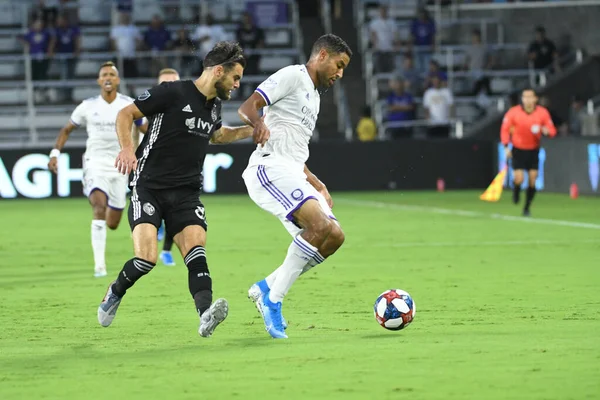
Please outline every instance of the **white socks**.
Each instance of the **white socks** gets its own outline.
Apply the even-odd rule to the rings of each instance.
[[[92,220],[91,229],[91,236],[94,259],[96,269],[106,267],[105,259],[106,237],[106,222],[103,220]]]
[[[281,302],[299,275],[304,272],[323,261],[323,257],[319,254],[317,249],[305,240],[299,234],[288,248],[288,252],[283,264],[267,277],[266,282],[270,289],[269,300],[274,303]]]

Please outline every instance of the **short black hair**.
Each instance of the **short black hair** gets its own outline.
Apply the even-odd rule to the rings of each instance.
[[[351,57],[352,57],[352,51],[345,41],[338,36],[333,34],[325,34],[317,39],[313,45],[311,51],[311,55],[315,55],[319,53],[323,48],[330,54],[340,54],[344,53]]]
[[[524,88],[521,92],[521,94],[522,94],[527,91],[531,91],[536,96],[538,96],[538,94],[534,88],[532,87],[528,87]]]
[[[100,72],[103,68],[108,67],[113,67],[118,70],[114,62],[110,61],[106,61],[108,62],[105,62],[99,67],[98,72]]]
[[[546,32],[544,27],[542,26],[537,26],[535,30],[536,33],[541,33],[539,34],[545,35]]]
[[[244,69],[246,66],[246,61],[243,54],[243,51],[239,43],[230,41],[220,41],[208,52],[203,61],[203,68],[207,68],[222,65],[227,70],[231,69],[236,64],[240,64]]]

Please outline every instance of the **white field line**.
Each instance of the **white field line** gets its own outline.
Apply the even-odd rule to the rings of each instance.
[[[410,242],[388,243],[389,244],[380,243],[372,245],[366,244],[361,244],[360,247],[412,248],[415,247],[484,247],[497,246],[501,247],[506,246],[531,246],[535,245],[544,246],[576,245],[581,244],[596,244],[600,245],[600,238],[596,240],[591,239],[578,241],[563,241],[541,240],[529,240],[497,241],[463,242]]]
[[[540,224],[571,227],[593,229],[600,230],[600,224],[599,224],[562,220],[512,216],[493,213],[493,214],[455,209],[449,209],[434,207],[408,205],[371,201],[342,198],[337,197],[335,201],[340,203],[354,205],[362,207],[384,208],[388,209],[404,211],[414,211],[427,213],[451,215],[456,216],[486,218],[496,219],[508,221],[515,221],[534,224]]]

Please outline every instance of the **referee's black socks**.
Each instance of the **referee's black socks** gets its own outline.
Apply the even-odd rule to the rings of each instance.
[[[536,188],[534,187],[529,187],[527,188],[526,203],[524,209],[525,211],[529,211],[529,209],[534,198],[536,192]]]
[[[212,302],[212,280],[210,276],[207,264],[205,250],[203,246],[194,246],[188,253],[184,259],[186,265],[188,269],[189,285],[189,289],[195,303],[198,314],[200,315],[209,308]]]
[[[518,205],[520,197],[520,192],[521,190],[520,185],[514,184],[513,191],[513,203]]]
[[[115,282],[112,286],[112,290],[115,295],[122,297],[130,287],[132,287],[136,281],[146,274],[151,271],[155,264],[140,258],[135,257],[127,261],[124,265]]]

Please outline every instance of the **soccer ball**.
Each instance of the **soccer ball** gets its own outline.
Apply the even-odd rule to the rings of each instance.
[[[414,318],[416,313],[416,305],[409,293],[398,289],[392,289],[386,291],[379,295],[374,305],[374,314],[377,321],[381,326],[389,330],[401,330],[408,326]]]

